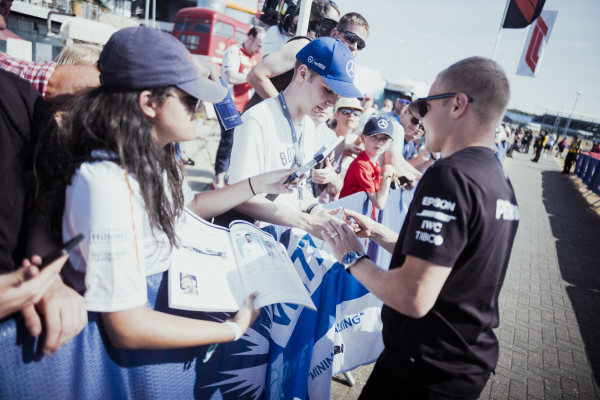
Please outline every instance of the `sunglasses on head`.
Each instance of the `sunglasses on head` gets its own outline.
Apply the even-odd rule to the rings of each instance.
[[[411,111],[407,109],[408,113],[411,115],[411,119],[410,121],[412,125],[416,125],[415,126],[420,124],[420,120],[414,116],[414,115]]]
[[[360,110],[345,108],[340,109],[343,115],[347,116],[351,114],[352,114],[357,117],[358,117],[361,115],[361,111]]]
[[[360,50],[364,49],[366,46],[366,44],[364,40],[354,33],[352,32],[340,29],[336,29],[340,32],[344,34],[344,39],[348,42],[352,44],[357,44],[357,49]]]
[[[426,115],[430,108],[428,101],[433,100],[454,97],[460,93],[446,93],[444,94],[439,94],[417,99],[418,109],[420,116],[423,117]],[[467,95],[468,103],[475,101],[471,97]]]

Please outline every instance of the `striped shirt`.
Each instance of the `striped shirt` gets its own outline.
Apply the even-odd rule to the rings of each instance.
[[[45,96],[49,81],[57,65],[55,62],[38,63],[21,60],[1,52],[0,53],[0,69],[1,69],[14,74],[32,83],[35,88],[40,92],[43,97]]]

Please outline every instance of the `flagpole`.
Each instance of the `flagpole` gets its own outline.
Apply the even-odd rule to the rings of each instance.
[[[497,51],[498,44],[500,40],[501,34],[503,27],[504,22],[507,12],[510,2],[510,0],[507,0],[501,21],[493,51],[491,58],[494,59]]]

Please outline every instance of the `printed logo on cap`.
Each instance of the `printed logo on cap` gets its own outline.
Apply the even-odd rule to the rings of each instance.
[[[346,72],[349,77],[353,79],[354,75],[354,61],[350,59],[346,65]]]
[[[323,64],[314,59],[314,57],[312,56],[308,56],[307,59],[307,63],[319,68],[322,70],[325,70],[326,68],[327,67]]]
[[[382,129],[387,129],[388,125],[388,121],[385,119],[380,119],[377,123],[378,127]]]

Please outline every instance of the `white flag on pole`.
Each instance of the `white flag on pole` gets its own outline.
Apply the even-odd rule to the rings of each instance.
[[[544,48],[547,43],[555,21],[557,16],[558,11],[548,11],[544,10],[534,23],[530,25],[522,54],[519,61],[516,72],[517,75],[527,76],[531,77],[535,76],[536,69],[539,69],[542,59]]]

